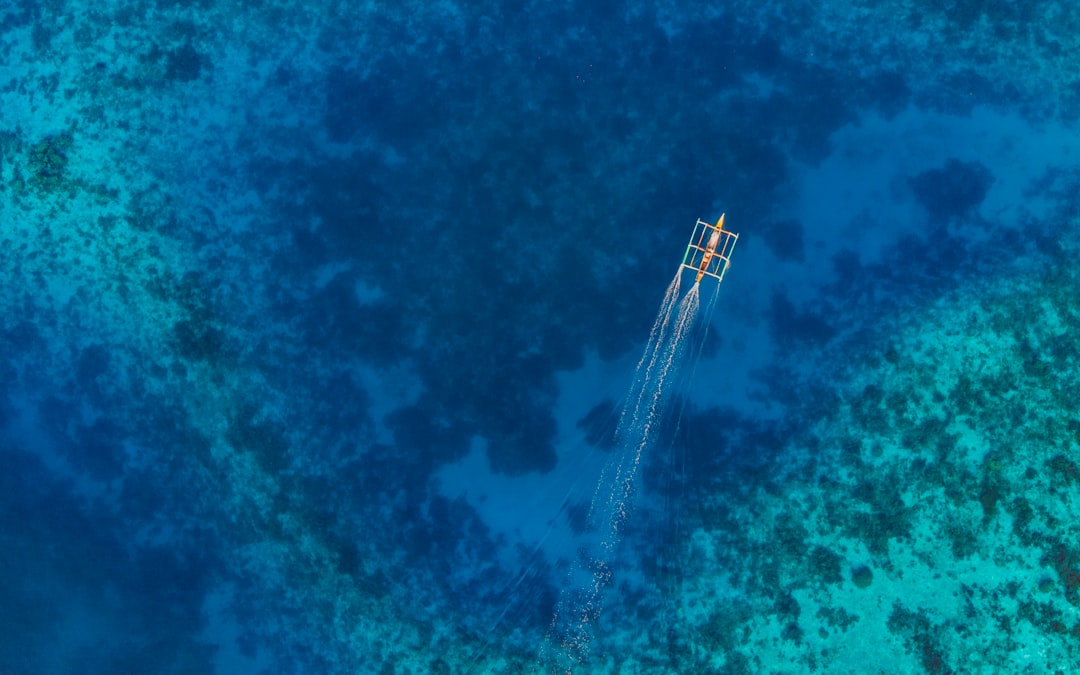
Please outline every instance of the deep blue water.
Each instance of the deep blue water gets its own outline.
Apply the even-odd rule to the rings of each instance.
[[[1080,538],[1071,520],[1080,506],[1077,282],[1080,86],[1074,66],[1080,13],[1064,3],[674,3],[485,3],[111,1],[0,4],[0,580],[0,673],[855,673],[1070,672],[1080,661]],[[739,235],[723,285],[707,277],[685,337],[651,363],[649,335],[696,220],[717,221]]]

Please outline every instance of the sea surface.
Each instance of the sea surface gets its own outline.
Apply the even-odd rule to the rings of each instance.
[[[1076,3],[883,0],[673,2],[491,0],[0,0],[0,672],[5,675],[611,673],[1070,673],[1080,668],[1080,10]],[[721,218],[732,237],[724,280],[681,267],[691,233]]]

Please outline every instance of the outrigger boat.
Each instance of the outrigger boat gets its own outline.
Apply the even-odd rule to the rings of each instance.
[[[723,229],[725,214],[722,214],[715,225],[698,219],[687,247],[681,267],[696,272],[695,284],[700,282],[704,276],[711,276],[721,283],[730,263],[730,256],[739,235]]]

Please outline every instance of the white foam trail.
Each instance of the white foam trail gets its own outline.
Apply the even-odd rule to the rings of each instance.
[[[638,473],[644,453],[654,443],[672,377],[677,372],[684,350],[684,343],[691,330],[700,305],[700,287],[696,282],[676,308],[681,274],[676,274],[666,292],[643,355],[638,364],[616,431],[616,455],[605,468],[590,506],[588,522],[596,531],[596,537],[583,546],[580,557],[573,565],[567,585],[562,591],[541,655],[545,667],[552,672],[568,674],[587,662],[593,627],[603,610],[603,597],[612,579],[611,567],[623,528],[632,511]]]
[[[651,329],[645,350],[637,365],[629,394],[625,402],[615,434],[616,443],[622,439],[628,428],[632,429],[637,425],[642,401],[647,390],[650,377],[665,341],[666,333],[681,283],[681,270],[679,270],[668,286],[656,319]],[[628,413],[630,417],[628,424],[627,420]]]
[[[634,483],[642,455],[652,443],[659,426],[663,403],[668,392],[666,388],[670,374],[677,366],[684,351],[684,342],[692,327],[699,305],[699,285],[695,284],[680,304],[671,337],[657,350],[661,358],[653,363],[650,370],[655,369],[653,386],[647,388],[648,395],[638,407],[646,410],[635,412],[635,419],[642,416],[638,413],[644,412],[640,428],[633,428],[633,435],[636,445],[620,466],[609,502],[616,508],[610,519],[610,539],[606,544],[607,548],[615,547],[619,532],[628,515],[628,503],[633,493]]]

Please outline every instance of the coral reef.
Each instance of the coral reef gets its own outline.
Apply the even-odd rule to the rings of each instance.
[[[1080,491],[1077,354],[1077,133],[1077,13],[1056,3],[837,2],[815,7],[764,3],[460,3],[267,0],[257,3],[110,0],[95,4],[19,2],[0,10],[6,80],[0,91],[0,425],[2,546],[0,672],[535,672],[564,578],[582,547],[604,462],[623,451],[613,435],[625,382],[692,219],[725,210],[743,234],[714,326],[695,328],[692,356],[640,472],[603,613],[598,613],[588,672],[863,672],[870,652],[899,672],[1003,671],[1022,653],[1047,672],[1077,661],[1080,548],[1072,523]]]
[[[932,223],[941,224],[956,221],[966,217],[983,202],[994,180],[989,170],[979,162],[964,162],[954,158],[949,158],[942,168],[927,170],[909,179],[912,189],[918,201],[926,210]]]

